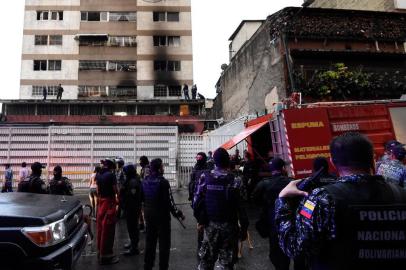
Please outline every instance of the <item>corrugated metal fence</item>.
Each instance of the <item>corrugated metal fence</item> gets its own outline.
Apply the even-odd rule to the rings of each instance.
[[[207,154],[208,150],[213,152],[222,145],[233,137],[233,135],[219,135],[207,134],[203,135],[189,134],[184,134],[179,136],[178,150],[178,182],[180,186],[185,186],[189,183],[190,179],[190,175],[196,162],[195,159],[197,152],[204,152]],[[237,146],[242,154],[243,149],[246,149],[246,144],[247,143],[243,142]]]
[[[99,164],[101,159],[108,157],[114,157],[119,156],[124,158],[126,162],[136,163],[141,155],[146,155],[151,159],[160,157],[163,161],[165,166],[165,176],[174,188],[178,186],[176,174],[177,170],[176,164],[178,137],[178,127],[157,127],[145,126],[117,127],[64,127],[0,127],[0,164],[10,163],[14,172],[14,178],[18,179],[18,173],[22,162],[29,164],[38,161],[48,166],[44,171],[44,178],[48,179],[52,178],[52,170],[54,166],[59,165],[63,166],[64,174],[72,180],[76,188],[88,186],[88,179],[95,165]],[[4,168],[2,166],[0,180],[4,179]]]
[[[204,152],[213,151],[230,139],[234,135],[212,135],[184,134],[179,136],[177,127],[128,126],[124,127],[111,127],[101,126],[85,127],[66,126],[62,127],[0,127],[0,164],[10,163],[14,172],[14,179],[18,179],[18,174],[22,162],[26,162],[28,166],[34,162],[39,161],[47,166],[42,176],[49,181],[52,177],[52,171],[55,165],[61,165],[64,171],[64,175],[71,179],[76,188],[87,188],[88,180],[94,168],[103,158],[120,156],[124,158],[126,162],[136,163],[141,155],[146,155],[150,160],[158,157],[164,160],[165,176],[170,182],[172,187],[186,187],[189,182],[189,177],[195,162],[195,157],[198,152]],[[4,181],[4,165],[0,169],[0,181]],[[243,143],[238,146],[241,152],[247,146]]]

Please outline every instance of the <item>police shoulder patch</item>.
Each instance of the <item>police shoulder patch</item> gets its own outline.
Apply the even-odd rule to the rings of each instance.
[[[316,205],[315,203],[309,200],[307,200],[303,206],[300,211],[300,215],[308,219],[311,219]]]

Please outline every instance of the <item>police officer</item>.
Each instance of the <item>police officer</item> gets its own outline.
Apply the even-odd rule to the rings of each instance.
[[[139,162],[141,169],[140,174],[141,180],[142,180],[150,174],[149,163],[148,157],[145,156],[141,156],[139,160]]]
[[[127,256],[136,255],[140,253],[138,248],[139,238],[139,225],[138,223],[141,211],[142,200],[141,195],[141,183],[139,175],[137,174],[135,165],[130,164],[123,167],[123,171],[125,175],[125,180],[123,188],[124,209],[126,213],[127,228],[130,239],[130,245],[126,246],[127,249],[123,254]]]
[[[315,187],[319,187],[337,182],[337,177],[334,175],[330,173],[330,168],[328,160],[324,157],[316,157],[313,162],[313,174],[314,174],[321,170],[321,172],[317,180],[317,186]]]
[[[183,213],[179,210],[177,208],[173,200],[169,182],[163,176],[164,171],[163,164],[161,159],[153,159],[150,164],[150,175],[145,178],[142,182],[143,192],[144,212],[146,224],[146,244],[144,264],[144,270],[150,270],[153,268],[155,259],[156,249],[158,238],[159,240],[159,270],[167,270],[169,267],[169,261],[171,237],[171,221],[170,214],[177,218],[184,219]]]
[[[199,254],[200,258],[198,269],[203,270],[213,270],[217,260],[219,269],[232,269],[236,260],[235,255],[236,255],[235,248],[238,244],[239,233],[238,224],[241,223],[241,230],[245,236],[248,226],[248,219],[244,216],[240,214],[242,209],[240,202],[239,191],[234,188],[234,176],[229,173],[230,157],[225,149],[219,147],[214,154],[214,160],[217,168],[212,172],[203,175],[199,182],[195,198],[194,197],[195,215],[198,219],[199,225],[204,228],[204,237]]]
[[[385,179],[394,183],[404,188],[406,187],[406,167],[403,162],[404,162],[406,155],[406,150],[401,144],[391,148],[389,159],[381,163],[377,171],[377,175],[382,175]]]
[[[41,179],[42,169],[45,168],[42,164],[38,162],[34,162],[31,166],[31,170],[32,172],[30,176],[23,181],[20,182],[18,186],[18,192],[36,193],[39,194],[48,194],[48,189],[43,179]]]
[[[309,193],[302,191],[297,188],[298,181],[293,181],[280,193],[276,205],[276,219],[281,247],[288,256],[294,257],[301,253],[306,255],[312,269],[335,270],[347,269],[351,270],[360,269],[385,269],[398,270],[403,269],[406,262],[406,256],[402,255],[406,249],[406,243],[404,235],[406,208],[406,193],[398,186],[388,183],[380,176],[373,176],[374,166],[374,151],[372,143],[363,135],[351,132],[336,137],[330,144],[331,158],[340,176],[338,183],[318,188]],[[291,198],[304,197],[296,211]]]
[[[203,152],[199,152],[196,156],[196,163],[190,176],[189,189],[189,196],[188,200],[191,201],[193,200],[196,191],[196,187],[203,173],[208,172],[207,159],[207,155]],[[203,230],[199,229],[198,230],[198,251],[200,250],[201,244],[203,240]]]
[[[274,218],[275,218],[275,201],[278,197],[279,193],[293,180],[287,176],[284,159],[274,158],[269,163],[269,169],[272,175],[272,176],[263,180],[258,184],[253,193],[254,201],[263,206],[259,224],[268,230],[267,232],[261,232],[265,235],[268,234],[269,242],[269,257],[276,270],[289,270],[290,258],[285,255],[279,246],[277,231]],[[299,263],[295,261],[295,269],[297,269]]]
[[[11,168],[10,164],[6,164],[5,167],[5,173],[4,177],[5,181],[3,189],[2,187],[2,192],[13,192],[12,186],[13,176],[13,172]]]
[[[118,191],[117,186],[117,181],[115,173],[115,163],[113,159],[107,158],[102,161],[103,167],[100,173],[96,175],[96,179],[98,199],[97,218],[97,243],[99,262],[101,264],[114,264],[119,262],[118,257],[114,255],[113,251],[115,232],[115,227],[117,218],[116,214],[117,198]]]
[[[385,151],[383,156],[377,161],[376,165],[376,169],[378,170],[381,164],[384,162],[391,160],[391,156],[392,154],[391,152],[392,148],[393,148],[400,145],[400,146],[404,146],[405,145],[396,140],[390,140],[386,142],[384,146]]]
[[[53,173],[54,177],[53,178],[50,182],[49,184],[49,188],[50,194],[59,195],[64,195],[73,196],[73,187],[71,183],[67,177],[63,177],[62,174],[62,170],[61,166],[58,165],[54,167]]]
[[[196,163],[190,176],[189,189],[189,196],[188,200],[191,201],[193,200],[194,194],[196,190],[196,186],[199,180],[201,175],[206,171],[208,170],[207,161],[207,157],[205,153],[203,152],[199,152],[196,156]]]
[[[125,163],[124,159],[121,157],[116,157],[114,161],[115,161],[116,166],[116,170],[115,172],[117,181],[118,193],[118,201],[119,205],[118,206],[117,217],[120,218],[123,214],[125,215],[124,211],[122,210],[125,208],[124,204],[124,200],[123,196],[124,192],[123,188],[125,180],[125,176],[123,171],[123,167]]]

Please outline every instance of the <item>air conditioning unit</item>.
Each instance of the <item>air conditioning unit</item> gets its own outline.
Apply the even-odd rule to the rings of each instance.
[[[109,62],[107,66],[107,70],[110,71],[116,71],[117,66],[116,63],[110,62]]]

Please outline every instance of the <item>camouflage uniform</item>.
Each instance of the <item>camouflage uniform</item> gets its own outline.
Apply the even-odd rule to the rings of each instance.
[[[224,270],[229,269],[233,269],[234,259],[234,248],[238,243],[238,229],[235,224],[227,223],[222,223],[210,222],[208,226],[206,226],[204,232],[204,236],[202,246],[199,252],[199,256],[201,260],[198,269],[201,270],[213,270],[216,262],[218,258],[218,267],[215,269]]]
[[[218,267],[215,269],[232,269],[235,262],[235,248],[238,243],[238,222],[240,222],[243,231],[246,231],[248,226],[248,219],[245,214],[244,210],[241,206],[240,201],[239,190],[235,188],[235,177],[227,171],[216,168],[215,170],[208,174],[203,174],[200,179],[195,196],[193,201],[194,213],[199,223],[204,225],[204,235],[202,245],[199,254],[200,260],[198,270],[213,270],[216,262],[218,259]]]
[[[294,202],[286,198],[279,198],[276,202],[276,221],[280,246],[287,256],[292,258],[304,254],[309,260],[312,269],[334,270],[351,269],[404,269],[380,267],[393,261],[384,259],[366,263],[357,257],[349,257],[358,254],[359,242],[350,237],[357,237],[358,228],[353,230],[352,224],[357,224],[359,216],[350,216],[348,210],[355,206],[372,208],[373,212],[380,207],[386,207],[390,205],[397,207],[396,211],[402,211],[406,205],[406,193],[394,185],[386,183],[382,176],[355,175],[338,178],[338,183],[324,187],[315,189],[310,195],[302,200],[296,210]],[[394,229],[383,222],[378,230],[389,230]],[[374,225],[372,221],[362,225],[367,227]],[[385,247],[392,245],[387,241],[383,243]],[[367,246],[372,241],[360,243]],[[381,266],[377,267],[377,266],[379,262]]]
[[[406,188],[405,186],[406,178],[406,166],[402,164],[403,163],[398,160],[389,160],[382,162],[378,168],[377,173],[377,174],[382,176],[387,180],[401,186],[402,187]]]

